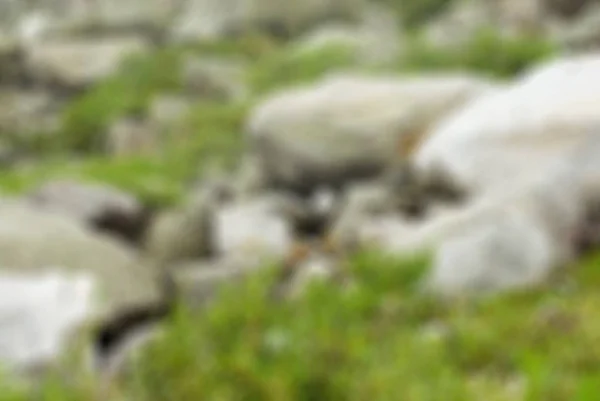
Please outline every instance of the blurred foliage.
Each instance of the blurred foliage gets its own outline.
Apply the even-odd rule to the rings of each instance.
[[[483,29],[467,41],[464,45],[457,48],[437,46],[427,42],[421,37],[417,35],[407,42],[408,46],[399,63],[400,70],[423,71],[439,70],[448,71],[469,71],[486,74],[495,77],[505,78],[514,76],[522,72],[530,66],[548,59],[556,54],[558,50],[554,44],[545,38],[534,36],[505,37],[493,29]]]
[[[108,155],[90,155],[77,159],[61,154],[27,168],[21,168],[6,172],[0,178],[0,186],[5,191],[11,193],[23,192],[54,178],[69,177],[87,181],[107,183],[136,195],[144,202],[153,204],[166,205],[177,203],[185,191],[185,186],[198,175],[201,166],[200,161],[209,157],[232,165],[241,150],[241,128],[248,106],[244,104],[223,104],[207,102],[198,105],[171,132],[165,133],[165,140],[160,153],[115,158]]]
[[[262,93],[289,86],[313,82],[331,72],[336,72],[356,65],[356,59],[352,50],[342,46],[323,46],[311,51],[297,52],[292,52],[285,48],[256,62],[249,74],[250,87],[257,93]]]
[[[66,110],[64,116],[63,129],[58,140],[63,148],[82,151],[94,150],[103,146],[103,140],[102,135],[112,122],[123,115],[143,113],[154,95],[161,92],[177,90],[181,82],[179,74],[182,53],[176,49],[166,49],[155,54],[139,56],[132,58],[122,66],[117,74],[100,83],[74,102]]]
[[[551,286],[476,300],[455,299],[442,302],[419,292],[419,285],[430,259],[424,256],[400,259],[362,253],[345,266],[354,281],[346,286],[317,280],[306,288],[303,296],[284,302],[276,302],[270,297],[277,270],[267,268],[243,283],[228,283],[208,310],[201,312],[181,308],[169,319],[165,334],[149,345],[131,371],[115,388],[115,400],[130,399],[145,401],[259,400],[264,401],[336,400],[495,401],[593,401],[600,389],[600,351],[596,346],[600,333],[597,315],[600,255],[594,255],[574,266],[569,279],[563,278]],[[43,400],[90,400],[80,388],[73,394],[67,386],[55,386],[52,395]]]

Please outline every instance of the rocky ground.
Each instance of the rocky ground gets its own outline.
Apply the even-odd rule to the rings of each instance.
[[[100,0],[0,1],[0,298],[0,362],[7,368],[6,399],[210,400],[214,399],[299,400],[592,400],[597,392],[596,312],[600,235],[600,127],[596,108],[600,101],[599,3],[593,0],[403,0],[311,0],[296,4],[265,0]]]

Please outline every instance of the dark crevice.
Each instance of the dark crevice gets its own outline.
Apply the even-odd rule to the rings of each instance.
[[[163,292],[161,300],[153,304],[142,305],[131,307],[119,313],[115,316],[100,324],[95,333],[94,349],[97,356],[103,357],[107,357],[113,354],[115,350],[139,329],[158,322],[162,321],[170,316],[172,311],[174,311],[178,297],[176,285],[172,277],[169,273],[165,273],[162,277],[161,287],[163,288]]]

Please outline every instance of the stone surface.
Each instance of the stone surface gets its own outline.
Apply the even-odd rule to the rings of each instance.
[[[99,314],[108,314],[132,304],[150,302],[158,295],[154,278],[156,273],[152,268],[143,264],[134,252],[117,241],[105,235],[94,233],[79,223],[56,212],[45,211],[25,202],[17,200],[4,200],[0,205],[0,266],[4,269],[9,269],[16,272],[44,272],[47,266],[57,266],[72,271],[92,274],[99,284]]]
[[[194,57],[186,60],[183,65],[182,79],[185,90],[189,95],[200,98],[227,101],[233,101],[243,99],[247,94],[247,89],[245,86],[245,66],[238,61],[225,59],[211,58],[198,58]]]
[[[363,0],[335,0],[324,2],[320,0],[311,0],[295,3],[283,3],[271,0],[191,0],[183,7],[183,11],[174,23],[172,36],[176,40],[203,40],[220,38],[230,34],[242,34],[261,29],[285,36],[296,34],[327,18],[345,20],[358,18],[367,2]]]
[[[154,98],[149,107],[148,118],[150,124],[161,130],[171,128],[179,121],[183,119],[191,112],[193,104],[192,100],[180,95],[172,94],[164,94]]]
[[[44,273],[28,274],[0,269],[0,320],[2,324],[0,330],[0,364],[5,368],[21,373],[52,364],[60,358],[69,347],[69,339],[89,318],[94,306],[93,301],[94,281],[88,274],[66,274],[58,268],[47,266]]]
[[[136,36],[107,38],[61,39],[48,40],[28,46],[25,50],[25,64],[29,72],[37,81],[51,84],[70,89],[84,88],[113,73],[127,57],[144,52],[147,48],[146,41]]]
[[[215,242],[215,214],[218,205],[215,201],[215,195],[211,189],[203,189],[191,195],[180,208],[168,210],[158,214],[151,225],[145,239],[145,249],[148,256],[164,267],[180,262],[203,258],[213,255],[216,251]]]
[[[595,82],[600,72],[600,57],[596,52],[552,61],[532,69],[506,88],[474,101],[439,123],[412,160],[420,174],[434,176],[441,174],[470,193],[482,193],[504,188],[507,183],[528,179],[532,176],[542,174],[549,165],[560,159],[582,143],[590,132],[598,133],[598,122],[595,105],[600,100]]]
[[[272,185],[281,186],[303,191],[322,185],[340,185],[349,180],[376,174],[391,162],[408,154],[426,135],[429,128],[444,116],[467,101],[491,90],[494,86],[486,81],[463,75],[437,75],[399,78],[386,76],[375,77],[357,74],[342,74],[326,78],[312,85],[291,89],[274,94],[257,107],[249,118],[246,129],[251,148],[257,154]]]
[[[147,155],[156,153],[160,148],[161,143],[160,132],[158,132],[158,127],[151,122],[143,119],[130,117],[124,117],[114,122],[108,129],[106,140],[106,144],[107,152],[116,157],[126,157],[138,155]]]
[[[18,136],[14,139],[26,141],[36,136],[46,133],[51,133],[59,127],[59,120],[60,102],[56,101],[49,92],[36,90],[5,90],[0,92],[0,103],[2,107],[0,110],[0,132],[4,132]]]
[[[23,201],[6,199],[0,205],[0,285],[3,297],[15,292],[24,297],[11,296],[11,301],[2,302],[0,316],[6,316],[0,330],[0,358],[18,369],[25,369],[24,373],[37,372],[57,363],[68,353],[78,352],[79,346],[89,345],[89,329],[107,319],[131,308],[156,302],[160,296],[155,270],[148,264],[139,259],[136,253],[109,237],[91,232],[79,223],[60,214],[41,210]],[[71,341],[77,337],[77,345]],[[2,335],[11,335],[3,339]]]
[[[149,215],[142,204],[133,196],[117,189],[104,184],[93,184],[74,181],[65,179],[47,182],[29,194],[28,198],[37,208],[62,214],[84,224],[89,227],[105,232],[114,234],[122,238],[135,242],[141,238],[148,222]]]
[[[250,258],[259,257],[276,258],[280,259],[286,256],[291,248],[292,242],[292,228],[282,215],[278,214],[276,201],[273,197],[265,196],[237,203],[220,208],[216,214],[216,227],[215,236],[217,252],[221,255],[232,256],[245,255]]]
[[[347,48],[354,52],[357,62],[364,65],[378,65],[393,62],[399,57],[402,46],[401,40],[402,36],[394,12],[382,6],[370,5],[362,14],[360,19],[353,23],[333,23],[320,26],[296,39],[292,45],[292,51],[300,54],[313,52],[324,48],[337,47]]]

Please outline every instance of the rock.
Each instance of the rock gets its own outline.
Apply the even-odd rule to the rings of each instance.
[[[26,142],[33,139],[37,136],[54,132],[60,125],[59,115],[60,107],[60,102],[53,99],[50,93],[44,91],[30,90],[6,90],[0,92],[0,102],[3,106],[0,110],[0,132],[5,132],[17,136],[13,138],[16,142],[21,141]]]
[[[585,215],[585,194],[590,194],[587,189],[578,186],[586,180],[588,173],[581,169],[568,171],[550,168],[547,179],[535,182],[525,187],[519,197],[510,199],[507,205],[498,203],[487,211],[487,219],[474,220],[470,230],[446,237],[440,243],[428,285],[437,292],[445,294],[474,293],[487,293],[532,286],[542,284],[579,255],[572,238],[581,228]],[[596,196],[600,195],[600,191],[595,190]]]
[[[335,219],[339,196],[331,190],[324,188],[318,188],[310,197],[305,199],[297,196],[292,193],[281,193],[275,194],[278,203],[277,210],[291,226],[295,237],[304,238],[318,238],[328,231],[330,226]]]
[[[140,240],[149,222],[149,211],[133,196],[104,184],[91,184],[69,180],[59,180],[46,183],[29,194],[27,198],[35,207],[52,212],[58,212],[87,226],[101,231],[114,234],[129,241],[136,242]]]
[[[277,199],[266,196],[225,206],[218,210],[216,216],[216,245],[218,254],[229,257],[243,255],[249,258],[270,258],[281,259],[289,253],[292,243],[292,233],[290,225],[277,211]]]
[[[590,5],[598,4],[597,0],[542,0],[542,6],[550,15],[560,17],[563,19],[569,19],[582,14],[589,9]]]
[[[389,189],[377,183],[369,183],[365,184],[353,185],[347,189],[341,204],[340,209],[327,234],[327,240],[331,242],[334,247],[338,247],[342,249],[350,249],[361,242],[361,231],[366,222],[393,210],[393,199]]]
[[[273,94],[255,109],[249,119],[246,129],[250,145],[262,164],[262,168],[272,186],[288,188],[302,192],[308,192],[320,185],[338,187],[346,181],[375,175],[391,162],[409,153],[426,134],[431,125],[469,100],[490,90],[495,86],[486,81],[464,75],[441,75],[399,78],[389,77],[377,77],[355,74],[343,74],[327,78],[315,84],[296,88]]]
[[[156,260],[158,264],[164,267],[181,262],[213,256],[216,251],[215,213],[218,206],[213,188],[204,188],[190,196],[186,203],[180,208],[159,213],[151,225],[145,239],[145,251],[152,260]]]
[[[193,104],[192,100],[179,95],[175,95],[163,94],[153,99],[153,100],[149,108],[149,122],[150,126],[154,126],[162,130],[173,127],[176,123],[186,117],[191,112]]]
[[[46,367],[48,357],[54,358],[58,352],[74,351],[74,343],[62,336],[76,335],[89,345],[89,334],[87,329],[100,323],[105,319],[123,312],[129,308],[155,302],[159,299],[160,293],[156,280],[156,272],[140,260],[134,252],[108,237],[89,231],[76,222],[59,214],[38,210],[31,205],[17,200],[3,200],[0,209],[0,286],[7,285],[4,296],[13,290],[21,294],[29,288],[35,293],[25,299],[11,298],[13,303],[3,302],[6,313],[19,313],[23,321],[14,320],[15,327],[3,326],[0,332],[0,339],[5,331],[13,329],[18,333],[34,324],[38,333],[22,333],[22,340],[28,343],[28,352],[19,349],[20,345],[12,343],[15,348],[11,351],[5,348],[3,353],[11,359],[10,352],[17,357],[16,362],[21,362],[36,370]],[[9,347],[11,343],[5,341],[3,346]],[[66,340],[70,345],[67,351]]]
[[[42,1],[34,0],[22,7],[18,7],[14,10],[12,20],[15,25],[23,24],[24,20],[30,20],[33,13],[39,20],[42,15],[46,26],[41,30],[43,35],[70,37],[83,34],[93,34],[97,36],[104,36],[116,33],[126,33],[147,34],[153,31],[165,30],[178,10],[179,1],[147,0],[149,1],[133,0],[122,1],[116,0],[88,1],[84,0],[64,0]]]
[[[432,20],[426,23],[423,30],[423,35],[427,42],[431,44],[442,48],[455,47],[459,47],[465,44],[475,36],[482,29],[494,24],[492,15],[484,2],[476,1],[453,1],[446,12],[436,17]]]
[[[492,31],[502,37],[526,37],[532,35],[542,35],[546,32],[548,24],[546,13],[538,0],[493,0],[488,2],[464,0],[459,0],[451,3],[447,11],[436,17],[425,25],[423,35],[427,42],[442,49],[452,48],[459,49],[483,32]]]
[[[536,0],[500,0],[488,3],[490,7],[488,11],[492,14],[497,27],[510,34],[522,35],[540,33],[545,29],[545,23],[546,11],[540,1]]]
[[[331,47],[341,47],[350,49],[355,53],[357,62],[368,65],[377,65],[392,62],[399,56],[401,48],[400,39],[402,35],[399,29],[397,20],[393,12],[386,8],[371,5],[362,15],[359,21],[353,24],[332,24],[321,26],[303,35],[292,44],[294,52],[300,54],[309,53]]]
[[[549,34],[552,38],[564,48],[574,52],[581,52],[589,50],[597,50],[600,43],[600,4],[594,4],[587,8],[585,12],[571,20],[563,21],[559,21],[552,25]]]
[[[21,86],[25,80],[24,78],[22,54],[18,41],[14,38],[7,35],[3,35],[0,29],[0,85],[7,87]]]
[[[67,89],[82,89],[114,73],[126,58],[144,52],[147,48],[146,42],[138,37],[133,36],[129,37],[113,38],[60,39],[48,40],[28,46],[25,50],[25,64],[30,74],[39,82],[48,83]]]
[[[150,302],[158,296],[155,280],[155,271],[139,261],[136,253],[110,237],[90,231],[74,220],[58,213],[38,209],[32,205],[22,201],[12,200],[4,200],[0,205],[0,268],[21,273],[43,272],[49,266],[57,266],[66,270],[92,274],[100,287],[98,316],[109,314],[134,304]]]
[[[115,0],[104,0],[95,2],[72,0],[67,0],[62,10],[69,10],[70,14],[67,19],[72,27],[78,27],[82,29],[86,27],[92,27],[98,30],[109,31],[118,31],[126,28],[155,27],[164,29],[178,10],[179,1],[148,0],[150,1],[132,0],[123,1]]]
[[[244,98],[247,94],[247,89],[245,86],[245,66],[234,60],[202,58],[190,58],[183,63],[183,83],[186,93],[192,96],[202,98],[226,101],[239,100]]]
[[[588,54],[553,61],[534,68],[507,88],[475,100],[442,121],[433,129],[429,138],[414,155],[411,161],[426,182],[436,176],[444,176],[454,186],[458,186],[471,195],[485,193],[496,190],[502,191],[510,183],[540,175],[553,163],[562,158],[586,140],[588,133],[593,131],[597,135],[597,119],[594,105],[599,96],[594,83],[600,72],[600,58],[598,54]]]
[[[172,268],[173,275],[177,288],[178,293],[185,305],[195,308],[204,306],[215,297],[223,286],[231,284],[238,283],[252,274],[265,265],[258,263],[254,260],[246,260],[235,257],[222,258],[212,261],[197,261],[177,265]]]
[[[32,274],[6,271],[4,268],[0,269],[0,292],[2,299],[0,311],[0,319],[4,322],[0,331],[0,365],[16,373],[32,373],[57,362],[69,347],[69,340],[89,319],[94,307],[93,300],[94,281],[88,274],[66,274],[51,266],[47,266],[42,273]]]
[[[266,190],[267,186],[267,180],[264,171],[262,170],[260,160],[254,155],[246,152],[242,157],[233,180],[236,187],[236,197],[239,199],[247,199],[252,198]]]
[[[525,215],[506,213],[502,217],[476,227],[463,234],[444,241],[436,253],[433,268],[428,284],[430,288],[437,293],[454,295],[468,293],[472,294],[496,292],[502,290],[513,289],[538,284],[546,279],[550,270],[557,267],[553,248],[555,244],[542,227]]]
[[[308,29],[324,19],[351,20],[358,18],[367,2],[363,0],[334,0],[326,2],[314,0],[291,4],[270,0],[193,0],[188,2],[183,11],[173,25],[172,35],[174,40],[179,41],[207,40],[221,38],[229,34],[242,35],[246,33],[258,30],[265,30],[286,37],[292,36]]]
[[[588,232],[591,214],[600,201],[600,165],[598,161],[600,153],[600,138],[595,134],[590,134],[580,146],[545,169],[544,173],[505,187],[503,191],[498,191],[473,199],[465,205],[411,226],[400,220],[386,219],[387,227],[380,224],[377,241],[378,249],[396,254],[429,251],[435,255],[433,267],[425,283],[425,288],[436,293],[447,295],[486,294],[506,290],[539,285],[561,272],[581,255],[578,242],[582,237],[589,241],[595,241],[595,232]]]
[[[112,124],[109,129],[107,135],[107,150],[109,154],[118,157],[126,157],[134,155],[147,155],[156,153],[160,147],[161,143],[160,133],[158,131],[158,127],[146,120],[135,117],[123,117]]]

